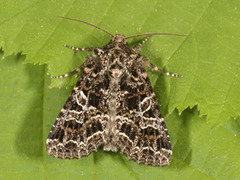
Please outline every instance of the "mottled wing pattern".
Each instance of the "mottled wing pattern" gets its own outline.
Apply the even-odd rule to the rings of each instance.
[[[172,153],[170,140],[164,120],[162,116],[154,93],[149,79],[145,70],[141,64],[136,64],[138,65],[131,70],[131,77],[127,77],[124,79],[122,79],[120,90],[120,105],[117,111],[117,118],[119,133],[119,140],[118,145],[122,153],[126,154],[127,158],[147,165],[158,166],[165,166],[169,164],[172,156]]]
[[[58,116],[55,123],[52,128],[48,137],[47,142],[47,148],[48,154],[54,156],[55,158],[70,159],[77,158],[79,159],[84,156],[88,156],[92,151],[97,151],[98,147],[103,144],[103,132],[105,128],[106,124],[108,120],[108,110],[104,107],[106,107],[106,100],[107,99],[103,98],[107,96],[107,89],[109,85],[108,78],[102,77],[104,76],[100,71],[102,70],[100,65],[96,62],[99,62],[95,59],[88,62],[81,75],[78,81],[64,106]],[[92,58],[90,55],[90,59]]]

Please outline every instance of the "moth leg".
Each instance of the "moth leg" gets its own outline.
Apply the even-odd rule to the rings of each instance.
[[[51,76],[52,79],[61,78],[67,77],[77,72],[76,78],[83,69],[88,62],[84,62],[81,66],[71,72],[68,73],[60,76]],[[95,49],[97,49],[92,47],[80,48],[74,47],[66,45],[64,45],[65,47],[78,51],[93,51]]]
[[[150,62],[149,63],[149,64],[152,69],[153,70],[157,70],[169,76],[178,77],[183,77],[183,75],[179,75],[170,73],[158,68],[159,67],[157,67]]]
[[[146,37],[142,42],[141,42],[134,46],[132,50],[136,51],[140,51],[141,49],[142,44],[146,42],[151,36]]]
[[[92,47],[80,48],[74,47],[66,45],[64,45],[65,47],[78,51],[93,51],[95,49],[97,49]]]
[[[140,63],[144,64],[143,65],[151,67],[152,71],[155,70],[159,71],[169,76],[178,77],[183,77],[183,75],[179,75],[170,73],[158,68],[158,67],[152,64],[146,57],[142,56],[143,57],[139,59]]]
[[[67,77],[77,72],[78,72],[76,76],[78,76],[78,75],[83,69],[85,67],[85,63],[84,63],[76,69],[71,72],[68,73],[60,76],[51,76],[52,79],[62,78]]]

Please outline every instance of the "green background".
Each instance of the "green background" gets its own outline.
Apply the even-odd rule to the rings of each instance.
[[[1,2],[0,13],[0,46],[2,47],[0,65],[0,179],[163,179],[240,179],[240,105],[239,101],[240,77],[240,2],[223,0],[219,1],[208,0],[196,1],[147,1],[142,0],[136,1],[115,0],[109,1],[33,1],[9,1]],[[141,54],[146,55],[154,65],[169,72],[184,75],[183,78],[170,77],[158,72],[148,73],[169,131],[173,149],[173,157],[170,165],[164,168],[139,165],[135,162],[127,160],[125,156],[119,153],[105,152],[100,148],[98,152],[80,160],[67,160],[55,159],[47,155],[45,142],[49,132],[56,118],[77,80],[74,76],[62,79],[51,80],[50,76],[62,75],[75,69],[83,63],[85,57],[90,54],[86,52],[77,52],[63,47],[64,44],[79,47],[96,47],[106,45],[112,38],[107,34],[86,24],[54,17],[58,15],[79,19],[95,24],[113,34],[121,33],[127,36],[145,33],[162,32],[184,34],[189,37],[169,36],[153,36],[142,47]],[[144,38],[140,37],[128,40],[131,47]]]

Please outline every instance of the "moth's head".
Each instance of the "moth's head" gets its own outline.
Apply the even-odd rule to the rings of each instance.
[[[115,34],[117,35],[113,36],[112,41],[113,42],[125,44],[127,44],[126,41],[126,37],[122,34]]]

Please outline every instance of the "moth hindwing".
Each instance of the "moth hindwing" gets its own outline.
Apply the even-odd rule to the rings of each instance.
[[[93,51],[92,55],[88,56],[83,64],[75,70],[65,75],[53,77],[51,78],[63,78],[77,72],[82,73],[68,98],[66,103],[61,110],[50,132],[46,142],[47,150],[48,154],[57,158],[80,159],[84,156],[88,156],[92,152],[96,152],[101,145],[104,151],[118,151],[118,149],[130,159],[136,161],[141,164],[156,166],[167,166],[170,162],[172,155],[171,144],[167,129],[147,74],[142,64],[150,66],[153,70],[158,70],[168,75],[180,77],[179,75],[171,74],[160,69],[149,62],[148,58],[138,53],[143,43],[148,40],[150,36],[162,33],[142,34],[147,36],[141,43],[137,44],[134,48],[130,49],[126,41],[127,39],[141,35],[132,36],[127,38],[121,34],[112,35],[98,26],[97,28],[107,33],[112,36],[112,40],[106,45],[102,47],[91,48],[76,48],[65,45],[66,47],[80,51]],[[96,26],[80,20],[76,20],[90,25],[96,27]]]

